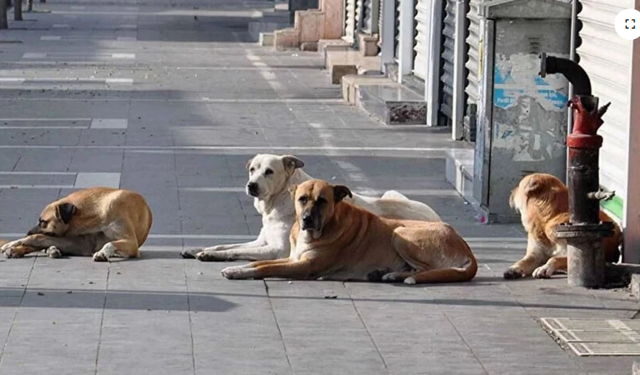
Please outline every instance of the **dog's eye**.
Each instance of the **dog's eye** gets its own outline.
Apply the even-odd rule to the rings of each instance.
[[[251,173],[255,172],[255,168],[251,167],[253,168],[250,168],[250,173]]]
[[[318,197],[316,201],[317,204],[320,205],[327,203],[327,200],[326,199],[322,197]]]
[[[47,221],[40,219],[38,219],[38,225],[42,227],[46,226],[47,222]]]
[[[305,195],[298,197],[298,201],[302,204],[306,204],[308,201],[308,197]]]
[[[265,176],[267,176],[273,174],[273,170],[269,169],[268,168],[265,172]]]

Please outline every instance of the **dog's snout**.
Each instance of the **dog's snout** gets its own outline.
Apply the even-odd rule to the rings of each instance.
[[[27,232],[27,235],[33,235],[39,233],[39,229],[37,226],[32,228]]]
[[[257,183],[253,182],[249,182],[247,185],[247,189],[250,195],[255,196],[257,196],[259,192],[259,187]]]
[[[315,223],[314,216],[311,212],[305,212],[302,216],[301,218],[302,222],[302,228],[303,230],[316,229],[315,227]]]

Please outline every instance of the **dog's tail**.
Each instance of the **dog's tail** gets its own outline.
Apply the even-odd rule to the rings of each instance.
[[[389,190],[383,194],[381,198],[384,199],[392,199],[409,200],[406,196],[397,191],[393,190]]]

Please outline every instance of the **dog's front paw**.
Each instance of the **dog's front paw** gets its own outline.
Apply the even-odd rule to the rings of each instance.
[[[109,261],[109,257],[107,253],[106,255],[106,252],[102,250],[101,250],[93,254],[93,260],[97,262],[105,262]]]
[[[251,277],[249,276],[251,269],[241,266],[231,266],[233,267],[229,267],[222,269],[221,273],[225,278],[230,279],[243,279]]]
[[[21,245],[19,244],[15,246],[7,248],[7,249],[2,251],[6,258],[19,258],[24,257],[26,249]]]
[[[504,272],[503,277],[508,280],[517,279],[521,278],[525,276],[523,272],[520,268],[514,267],[510,268],[509,268]]]
[[[12,241],[5,244],[0,247],[0,252],[4,252],[3,253],[12,248],[15,248],[23,244],[22,243],[20,240],[14,240],[16,241]]]
[[[368,282],[377,282],[382,281],[384,276],[392,272],[390,268],[387,268],[383,269],[379,269],[369,272],[366,277]]]
[[[201,249],[191,249],[185,250],[180,253],[181,257],[185,259],[195,259],[197,254],[203,251],[203,249],[199,248]]]
[[[545,264],[545,265],[539,267],[535,269],[532,275],[535,278],[544,279],[551,278],[554,272],[554,270],[549,265]]]
[[[62,255],[61,251],[56,247],[55,246],[51,246],[47,249],[46,250],[46,254],[51,258],[60,258]]]
[[[195,258],[200,261],[210,262],[223,261],[229,261],[236,260],[233,257],[223,252],[217,251],[206,250],[200,252],[195,255]]]

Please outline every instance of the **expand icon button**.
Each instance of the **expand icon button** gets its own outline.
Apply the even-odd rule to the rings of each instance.
[[[618,14],[614,22],[615,29],[618,35],[624,39],[629,40],[633,40],[640,37],[640,12],[634,9],[625,9]]]

